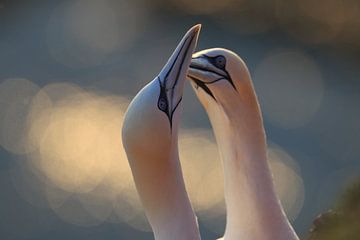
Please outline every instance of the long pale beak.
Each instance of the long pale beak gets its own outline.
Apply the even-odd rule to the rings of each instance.
[[[196,77],[201,79],[202,74],[203,75],[208,75],[207,78],[209,79],[204,79],[204,81],[213,81],[222,77],[223,78],[228,78],[228,76],[226,72],[217,68],[208,61],[208,57],[204,55],[202,56],[193,56],[191,63],[190,63],[188,75],[191,76]]]
[[[224,79],[228,78],[227,77],[224,72],[223,72],[219,70],[209,62],[207,58],[203,55],[197,56],[199,55],[195,54],[194,55],[191,62],[189,67],[188,76],[187,76],[190,80],[194,82],[195,85],[193,85],[197,90],[199,87],[202,89],[216,101],[216,99],[209,87],[207,85],[218,81]]]
[[[193,53],[196,47],[199,34],[201,27],[200,23],[192,27],[184,36],[171,56],[166,64],[161,71],[158,76],[158,80],[160,84],[160,96],[159,107],[162,111],[166,112],[169,118],[171,119],[174,112],[181,101],[183,93],[184,86],[186,79],[188,68],[190,64]]]
[[[188,74],[188,78],[194,82],[195,89],[201,88],[216,101],[216,99],[209,87],[209,85],[213,84],[220,81],[225,80],[229,82],[236,91],[236,88],[228,72],[224,69],[220,69],[216,67],[210,61],[211,57],[207,56],[208,55],[196,53],[194,54],[191,62],[189,68]]]

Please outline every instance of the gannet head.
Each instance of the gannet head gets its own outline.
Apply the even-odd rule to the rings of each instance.
[[[123,144],[130,162],[134,159],[159,159],[163,157],[167,157],[177,145],[177,129],[179,121],[180,108],[184,85],[188,69],[197,41],[201,25],[196,25],[189,30],[182,39],[164,67],[155,79],[146,85],[135,97],[130,104],[126,113],[122,132]],[[148,63],[139,63],[142,64],[150,64]]]
[[[254,90],[250,74],[243,60],[235,53],[226,49],[216,48],[201,51],[194,54],[188,72],[188,77],[191,81],[194,90],[197,96],[207,113],[211,123],[217,140],[219,144],[227,142],[220,150],[223,156],[232,151],[226,149],[225,145],[231,149],[234,143],[229,142],[229,135],[236,134],[247,137],[241,138],[244,142],[243,146],[251,145],[254,138],[259,143],[265,144],[262,137],[264,133],[262,116],[256,94]]]
[[[247,67],[241,58],[236,54],[230,50],[219,48],[214,48],[201,51],[194,54],[189,68],[188,77],[191,81],[194,89],[199,99],[207,111],[211,107],[217,106],[216,107],[220,106],[224,108],[239,104],[248,99],[244,98],[254,93],[250,76]]]

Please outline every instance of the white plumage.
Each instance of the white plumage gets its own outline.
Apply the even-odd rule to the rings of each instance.
[[[250,75],[244,62],[235,54],[229,50],[216,48],[202,51],[191,56],[195,48],[200,27],[198,24],[188,31],[159,75],[139,92],[128,107],[123,128],[123,141],[138,191],[156,239],[160,240],[196,240],[200,238],[197,222],[186,191],[179,160],[177,140],[182,94],[187,71],[197,96],[207,112],[215,134],[224,167],[225,196],[227,211],[227,223],[223,240],[299,240],[285,214],[275,191],[272,177],[267,159],[266,140],[261,113]]]
[[[234,53],[228,50],[216,48],[195,53],[190,65],[189,76],[197,96],[207,112],[213,128],[224,167],[225,197],[227,212],[227,221],[224,240],[294,240],[298,239],[285,214],[275,191],[272,177],[267,159],[266,146],[266,141],[261,112],[248,70],[244,62]]]
[[[179,119],[180,115],[182,94],[187,72],[193,52],[196,46],[200,25],[196,25],[187,32],[158,76],[141,90],[132,101],[126,113],[122,133],[124,147],[126,151],[138,192],[156,240],[195,240],[200,239],[196,218],[186,192],[180,164],[177,144]]]

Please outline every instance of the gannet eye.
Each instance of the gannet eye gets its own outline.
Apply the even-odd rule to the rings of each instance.
[[[160,110],[165,111],[167,110],[167,103],[166,99],[162,98],[160,98],[158,102],[158,106]]]
[[[226,59],[225,57],[220,55],[221,56],[217,56],[214,61],[216,67],[222,69],[224,69],[226,64]]]

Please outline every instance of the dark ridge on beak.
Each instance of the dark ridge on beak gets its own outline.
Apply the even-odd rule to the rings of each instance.
[[[160,92],[157,105],[160,111],[164,112],[167,116],[170,124],[170,128],[172,129],[173,120],[173,116],[181,101],[182,101],[183,85],[186,80],[186,73],[191,61],[192,54],[196,46],[201,26],[198,24],[193,27],[188,31],[180,42],[171,56],[159,74],[156,78],[159,84]]]
[[[179,79],[180,73],[181,72],[183,68],[184,62],[186,60],[186,56],[188,53],[192,42],[195,36],[196,35],[192,35],[190,40],[185,51],[183,58],[181,61],[180,66],[176,75],[176,79],[174,84],[173,87],[174,88],[177,84]],[[183,48],[186,43],[186,42],[188,39],[188,38],[184,41],[184,45],[181,47]],[[181,51],[180,49],[179,54]],[[178,58],[178,57],[179,56],[175,57]]]
[[[171,71],[173,71],[174,66],[178,60],[179,56],[182,52],[183,49],[186,44],[187,46],[185,52],[182,57],[180,64],[180,66],[177,70],[175,81],[171,87],[170,89],[174,89],[177,84],[179,79],[180,73],[182,71],[184,62],[188,53],[192,40],[193,42],[194,34],[188,42],[189,38],[189,37],[186,38],[181,47],[179,51],[164,78],[164,84],[162,84],[159,77],[158,78],[159,83],[160,87],[160,94],[158,104],[159,109],[164,112],[168,116],[170,125],[170,129],[172,130],[172,125],[173,115],[175,111],[179,105],[182,99],[183,98],[180,98],[176,105],[174,109],[172,109],[166,94],[167,90],[168,90],[166,85],[167,81],[167,79]],[[159,105],[160,98],[162,101],[166,102],[166,108],[162,109]],[[173,97],[172,95],[171,98]]]
[[[186,37],[186,38],[183,43],[175,58],[170,67],[164,78],[165,80],[165,82],[168,77],[170,73],[173,69],[174,66],[178,60],[179,55],[181,54],[182,50],[186,44],[189,37]],[[181,61],[181,67],[182,65],[185,58],[186,54],[184,54],[184,58]],[[178,76],[181,69],[181,68],[180,66],[178,73],[177,74],[177,78],[179,77]],[[176,83],[177,81],[179,79],[177,79],[176,78]],[[186,53],[188,50],[188,49],[186,49]],[[189,48],[190,45],[188,45],[188,48]],[[176,85],[175,83],[174,86]]]
[[[189,67],[195,69],[199,70],[204,71],[210,72],[220,76],[223,78],[227,79],[230,77],[225,75],[224,75],[218,72],[214,71],[210,69],[208,69],[200,65],[195,63],[191,63]],[[192,58],[195,59],[197,58]]]

